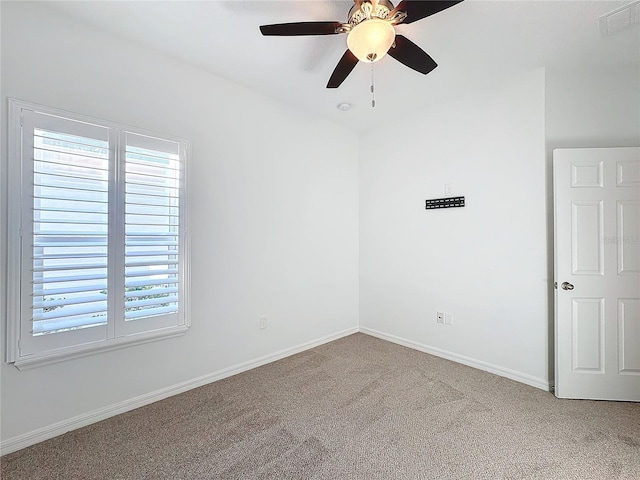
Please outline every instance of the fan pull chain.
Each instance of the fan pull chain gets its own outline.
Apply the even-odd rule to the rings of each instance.
[[[371,83],[370,90],[372,95],[371,106],[373,109],[375,106],[375,92],[374,83],[375,79],[374,72],[374,63],[372,60],[370,69],[371,73]]]

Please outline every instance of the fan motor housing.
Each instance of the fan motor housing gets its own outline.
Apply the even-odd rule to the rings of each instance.
[[[382,19],[388,19],[390,12],[394,9],[394,5],[389,0],[378,0],[375,10],[371,11],[370,16]],[[348,16],[348,23],[354,26],[360,23],[368,18],[360,5],[354,4],[350,10]],[[368,1],[361,4],[364,5],[367,3],[372,4]]]

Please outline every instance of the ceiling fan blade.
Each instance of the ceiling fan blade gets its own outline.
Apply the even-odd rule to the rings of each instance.
[[[335,68],[329,80],[326,88],[338,88],[352,71],[358,62],[358,60],[351,51],[347,49]]]
[[[459,3],[464,0],[439,1],[413,0],[402,0],[391,13],[390,18],[398,11],[404,11],[407,15],[406,19],[400,23],[408,24],[432,15],[446,9]]]
[[[266,36],[291,36],[314,35],[330,35],[340,33],[338,30],[343,24],[339,22],[321,21],[323,22],[301,22],[289,23],[266,25],[260,26],[261,33]]]
[[[422,49],[402,35],[396,35],[395,40],[395,47],[392,47],[388,52],[389,55],[408,67],[425,75],[437,67],[437,63]]]

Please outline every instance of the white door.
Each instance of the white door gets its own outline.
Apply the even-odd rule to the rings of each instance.
[[[599,148],[595,149],[559,149],[554,152],[555,263],[555,343],[555,374],[556,396],[565,398],[640,401],[640,148]]]

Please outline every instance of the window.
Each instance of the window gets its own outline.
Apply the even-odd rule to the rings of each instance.
[[[187,253],[185,175],[187,142],[40,107],[10,99],[10,119],[13,128],[10,137],[9,173],[10,177],[9,206],[10,213],[9,258],[8,360],[21,367],[181,333],[187,329]]]

